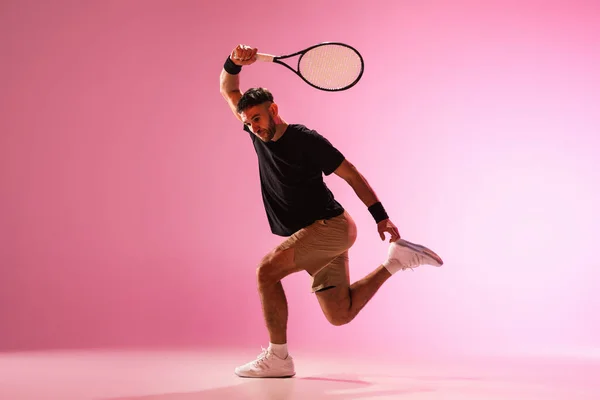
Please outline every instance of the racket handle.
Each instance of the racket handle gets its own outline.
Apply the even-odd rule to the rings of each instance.
[[[256,54],[257,60],[257,61],[268,62],[273,62],[275,56],[267,54],[259,53]]]

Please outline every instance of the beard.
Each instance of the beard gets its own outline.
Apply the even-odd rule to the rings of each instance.
[[[259,136],[259,138],[265,142],[269,142],[272,141],[273,137],[275,136],[276,130],[276,124],[272,116],[269,116],[269,124],[267,128],[262,131],[266,133],[266,134],[264,138]]]

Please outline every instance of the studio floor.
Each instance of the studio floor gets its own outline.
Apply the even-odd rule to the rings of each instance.
[[[209,350],[106,350],[27,352],[0,352],[0,400],[176,400],[219,399],[329,399],[480,400],[512,399],[517,400],[543,399],[600,400],[600,359],[576,357],[480,357],[419,360],[415,359],[379,360],[375,357],[361,358],[342,356],[334,358],[297,351],[295,355],[297,375],[289,379],[245,379],[236,377],[232,372],[235,366],[251,359],[261,351],[258,347],[257,351]]]

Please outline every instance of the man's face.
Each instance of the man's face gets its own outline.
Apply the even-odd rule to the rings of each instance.
[[[245,125],[249,127],[253,134],[254,134],[264,142],[268,142],[272,140],[276,132],[276,125],[268,104],[256,105],[245,110],[240,114]]]

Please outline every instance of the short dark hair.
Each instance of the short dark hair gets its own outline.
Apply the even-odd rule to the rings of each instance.
[[[271,92],[267,89],[263,88],[251,88],[246,91],[239,100],[237,106],[237,114],[241,113],[248,108],[262,104],[266,102],[273,102],[273,96]]]

